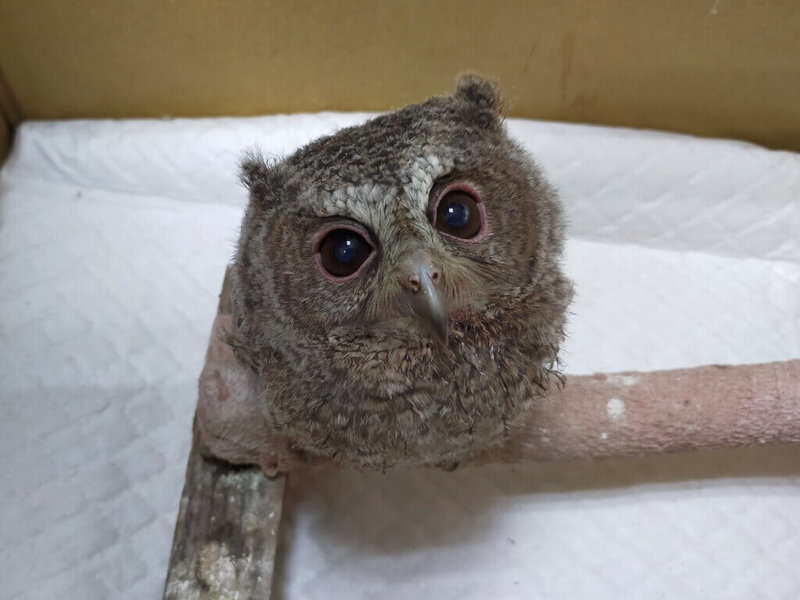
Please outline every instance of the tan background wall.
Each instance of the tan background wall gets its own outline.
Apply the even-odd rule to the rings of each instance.
[[[10,140],[10,135],[9,126],[3,118],[0,118],[0,165],[8,152]]]
[[[513,115],[662,129],[751,140],[771,147],[800,147],[800,3],[796,0],[533,0],[525,2],[494,2],[487,0],[392,1],[150,0],[0,0],[0,65],[19,115],[5,113],[7,120],[78,117],[249,114],[319,110],[386,109],[450,89],[456,74],[469,68],[500,79]]]
[[[19,119],[18,111],[14,108],[9,89],[5,83],[2,71],[0,71],[0,165],[8,151],[10,144],[12,122],[16,123]]]

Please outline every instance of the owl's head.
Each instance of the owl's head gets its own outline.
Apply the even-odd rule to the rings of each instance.
[[[413,464],[453,460],[501,435],[532,397],[546,388],[563,332],[564,314],[572,291],[559,266],[565,228],[556,196],[524,150],[508,136],[499,111],[500,97],[493,84],[474,76],[461,77],[455,93],[401,109],[311,143],[284,160],[269,165],[255,155],[244,161],[242,178],[251,191],[234,268],[234,344],[261,377],[266,417],[309,452],[339,456],[363,464]]]

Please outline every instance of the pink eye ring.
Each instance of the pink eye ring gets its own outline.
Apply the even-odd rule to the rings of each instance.
[[[470,243],[479,242],[486,234],[486,215],[484,205],[477,191],[470,185],[463,183],[457,183],[447,187],[438,196],[433,208],[433,224],[439,231],[448,236]]]

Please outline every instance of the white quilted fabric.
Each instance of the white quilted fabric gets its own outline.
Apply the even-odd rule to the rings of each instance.
[[[28,123],[18,133],[13,154],[0,176],[0,598],[160,598],[188,450],[195,391],[224,268],[231,255],[245,196],[236,179],[236,162],[243,149],[257,143],[269,156],[286,153],[314,136],[363,119],[364,115],[317,114],[250,119]],[[800,447],[785,446],[587,463],[379,474],[296,473],[290,480],[277,592],[283,598],[773,598],[797,598],[800,578]],[[572,223],[567,266],[578,288],[565,356],[568,372],[679,367],[712,362],[756,362],[800,357],[800,155],[767,151],[745,144],[637,131],[512,120],[510,129],[532,150],[562,194]]]

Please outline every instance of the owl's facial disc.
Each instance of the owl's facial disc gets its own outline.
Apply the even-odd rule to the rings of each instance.
[[[446,297],[443,291],[443,279],[440,267],[428,252],[417,250],[406,255],[400,260],[397,271],[400,284],[409,296],[409,305],[413,314],[436,341],[446,346],[448,330],[448,310]]]

